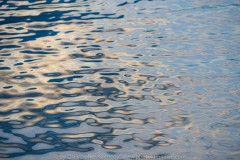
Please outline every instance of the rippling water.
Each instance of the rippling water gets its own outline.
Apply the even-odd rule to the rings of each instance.
[[[0,5],[0,152],[0,158],[29,160],[34,159],[88,159],[113,159],[117,159],[144,158],[168,159],[205,160],[220,159],[240,159],[239,117],[240,73],[239,65],[240,1],[234,0],[103,0],[1,0]]]

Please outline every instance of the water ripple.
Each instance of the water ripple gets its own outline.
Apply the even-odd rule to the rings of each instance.
[[[1,0],[0,5],[0,105],[0,159],[90,159],[116,159],[144,159],[148,158],[163,159],[239,159],[239,94],[239,44],[239,1],[235,0],[206,1],[148,0],[118,0],[114,1],[94,0],[30,0],[26,1],[12,0]]]

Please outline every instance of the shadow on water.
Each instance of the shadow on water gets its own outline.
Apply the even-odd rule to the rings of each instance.
[[[204,1],[150,0],[107,1],[101,0],[30,0],[26,1],[12,0],[2,0],[0,4],[0,88],[0,158],[25,159],[86,159],[90,154],[98,159],[104,159],[108,156],[116,156],[115,159],[137,159],[147,156],[153,156],[157,159],[239,159],[239,116],[239,67],[238,43],[239,37],[239,1],[235,0],[222,1]]]

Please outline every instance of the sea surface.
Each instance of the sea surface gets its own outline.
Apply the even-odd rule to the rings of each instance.
[[[240,154],[240,22],[240,0],[235,0],[0,0],[0,159],[25,160],[75,160],[79,159],[112,160],[145,159],[180,160],[240,160]]]

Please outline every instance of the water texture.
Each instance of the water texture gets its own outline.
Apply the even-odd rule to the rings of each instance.
[[[0,7],[0,159],[7,159],[22,160],[43,159],[47,160],[64,159],[132,159],[148,158],[159,159],[210,160],[236,160],[240,159],[239,117],[240,105],[240,66],[239,45],[240,35],[240,0],[235,0],[0,0]]]

